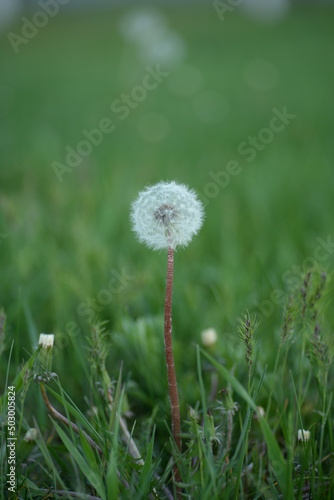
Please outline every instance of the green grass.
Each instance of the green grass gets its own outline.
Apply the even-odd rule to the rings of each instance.
[[[332,61],[333,9],[297,9],[281,22],[269,25],[255,25],[235,11],[222,24],[210,5],[206,8],[166,10],[170,28],[182,35],[188,48],[184,64],[197,68],[202,76],[202,86],[185,97],[175,94],[171,88],[183,66],[174,70],[123,122],[109,109],[112,102],[141,83],[146,73],[133,45],[121,39],[117,26],[124,10],[83,15],[60,14],[15,55],[5,35],[0,39],[2,112],[0,143],[0,305],[6,313],[5,345],[1,342],[0,384],[2,425],[4,421],[6,385],[17,385],[17,422],[23,418],[18,444],[18,482],[21,498],[43,498],[46,488],[83,492],[97,496],[146,498],[155,491],[163,499],[163,483],[173,492],[170,476],[171,465],[170,415],[163,347],[163,305],[167,255],[149,250],[136,242],[129,223],[129,207],[139,190],[161,180],[175,180],[191,186],[204,198],[211,172],[220,173],[232,159],[238,161],[243,171],[207,203],[203,229],[187,249],[176,252],[173,303],[173,343],[180,398],[184,448],[180,462],[186,494],[193,498],[293,498],[299,498],[308,484],[315,498],[330,498],[334,488],[328,479],[333,472],[332,399],[332,370],[325,383],[319,352],[334,326],[333,291],[329,278],[324,304],[319,310],[321,321],[320,340],[314,336],[315,325],[310,314],[312,294],[324,268],[329,276],[334,265],[333,250],[318,252],[319,238],[332,241],[334,204],[332,167],[334,122],[331,106],[334,71]],[[78,436],[54,419],[57,427],[50,421],[37,384],[31,383],[23,363],[35,352],[40,332],[56,334],[52,369],[59,375],[59,384],[51,381],[47,390],[52,404],[95,440],[102,450],[102,458],[88,446],[83,434]],[[102,118],[113,118],[116,128],[77,168],[59,183],[51,165],[55,161],[63,162],[67,145],[74,147],[83,139],[81,130],[95,128]],[[297,117],[248,163],[237,147],[269,124],[275,108],[282,110],[284,106]],[[278,83],[266,91],[254,89],[245,78],[245,65],[256,59],[266,59],[276,70]],[[219,92],[227,107],[222,121],[208,123],[199,118],[195,111],[196,99],[205,91]],[[246,310],[261,320],[255,332],[254,357],[250,381],[237,325]],[[148,113],[160,113],[169,124],[169,134],[159,143],[148,142],[137,130]],[[219,392],[209,399],[216,382],[218,390],[229,388],[231,400],[241,406],[234,416],[231,449],[227,462],[226,437],[230,414],[218,409]],[[99,372],[90,341],[91,325],[105,321],[106,335],[102,343],[107,371]],[[305,315],[302,295],[298,293],[303,267],[310,267],[314,256],[319,263],[314,270]],[[297,298],[287,313],[297,325],[281,345],[284,306],[292,292]],[[209,349],[197,350],[203,328],[215,327],[219,341]],[[113,277],[123,275],[122,285],[104,306],[99,299]],[[132,458],[119,415],[125,422],[143,461]],[[312,431],[309,443],[297,444],[297,432],[302,427]],[[26,443],[22,437],[30,427],[39,429],[35,443]],[[108,407],[105,394],[109,385],[113,388],[114,409]],[[254,404],[266,409],[264,420],[254,418]],[[0,449],[3,477],[5,461],[3,436]],[[116,468],[128,484],[130,491],[117,477]],[[20,22],[12,30],[20,32]]]

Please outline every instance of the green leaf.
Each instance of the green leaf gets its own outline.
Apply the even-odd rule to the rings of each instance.
[[[114,422],[114,430],[113,437],[112,446],[109,457],[106,478],[108,497],[108,499],[114,499],[118,498],[119,488],[119,483],[117,474],[118,458],[118,444],[119,422],[120,409],[122,406],[123,397],[126,390],[123,388],[120,393],[115,400],[113,404]],[[118,382],[118,387],[120,387],[120,383],[121,375]]]
[[[36,441],[36,443],[38,446],[40,450],[49,469],[53,472],[55,485],[57,481],[61,487],[65,490],[67,489],[60,476],[58,472],[57,473],[57,468],[54,464],[52,458],[50,454],[47,446],[38,426],[37,422],[34,417],[34,427],[37,429],[38,433],[38,437]]]
[[[218,363],[215,359],[202,349],[200,349],[202,353],[218,371],[230,384],[235,391],[248,403],[259,416],[259,420],[267,446],[272,468],[283,494],[284,498],[287,500],[292,498],[291,493],[292,493],[288,485],[288,468],[282,453],[272,432],[266,420],[259,414],[255,403],[246,390],[235,377],[230,374],[226,368]]]
[[[153,430],[152,438],[151,438],[145,462],[141,472],[139,484],[139,489],[138,498],[147,498],[148,493],[148,488],[151,481],[152,475],[152,464],[153,450],[155,434],[155,427]]]
[[[76,462],[80,469],[83,474],[95,489],[100,496],[102,500],[106,500],[106,495],[101,473],[97,473],[92,470],[89,465],[86,461],[84,457],[80,454],[78,450],[58,424],[52,419],[51,419],[56,429],[59,436],[72,457]]]
[[[21,370],[17,375],[14,380],[10,385],[15,386],[16,395],[20,391],[23,385],[23,380],[27,370],[31,370],[34,364],[37,355],[39,351],[39,347],[23,366]],[[6,377],[6,381],[5,386],[7,389],[8,385],[9,367],[13,349],[14,341],[13,341],[11,346],[8,365]],[[4,398],[8,395],[6,390],[2,396],[1,395],[0,402],[0,408],[4,403],[5,399]]]
[[[241,479],[241,475],[244,458],[246,452],[247,440],[247,436],[250,426],[251,419],[253,411],[250,405],[247,411],[246,417],[239,440],[234,454],[232,459],[226,472],[231,468],[239,461],[236,483],[235,492],[235,497],[236,499],[239,492],[239,486]],[[265,368],[262,375],[259,383],[254,395],[253,401],[256,404],[258,396],[264,377],[266,370]],[[241,452],[238,458],[238,454],[241,447]]]
[[[50,385],[47,386],[47,391],[51,393],[55,398],[58,402],[62,403],[65,409],[74,417],[77,423],[80,423],[83,428],[85,428],[90,435],[92,434],[102,443],[103,441],[101,437],[91,424],[78,408],[75,404],[69,397],[60,385],[59,381],[58,383],[59,387],[62,393],[61,395],[59,394],[50,387]],[[65,399],[64,394],[69,400]]]
[[[119,401],[121,392],[122,376],[122,365],[121,365],[115,393],[115,396],[113,402],[110,420],[110,429],[112,430],[115,424],[116,412],[119,406]]]
[[[206,443],[210,443],[210,435],[207,422],[207,411],[205,390],[202,375],[201,367],[200,354],[199,348],[197,345],[197,367],[198,375],[201,397],[201,401],[203,410],[204,424],[204,432]],[[209,445],[203,448],[203,452],[205,456],[206,460],[207,469],[209,473],[210,477],[210,488],[214,489],[216,476],[215,469],[214,461],[212,453],[211,446]],[[201,478],[203,484],[203,472],[201,469]],[[201,438],[198,442],[202,442]],[[201,468],[202,464],[200,460]]]
[[[99,465],[97,461],[96,456],[84,433],[79,427],[79,433],[82,446],[86,459],[92,470],[96,473],[100,473]]]

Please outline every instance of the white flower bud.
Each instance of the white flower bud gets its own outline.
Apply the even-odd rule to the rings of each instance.
[[[265,415],[265,411],[263,407],[259,406],[256,407],[257,412],[256,410],[253,415],[253,419],[258,422],[262,417],[263,419]]]
[[[207,347],[214,345],[217,341],[218,337],[217,336],[216,330],[213,328],[208,328],[210,329],[203,330],[201,334],[201,336],[202,344]]]
[[[202,204],[197,197],[194,191],[190,190],[184,185],[173,182],[161,182],[140,192],[138,197],[133,203],[131,209],[131,219],[133,231],[137,234],[138,239],[152,249],[157,250],[171,247],[174,249],[178,246],[187,246],[191,239],[199,230],[203,221],[204,212]]]
[[[42,345],[42,348],[52,348],[54,343],[54,334],[45,334],[41,333],[39,337],[39,345]]]
[[[35,372],[35,378],[40,382],[49,382],[50,378],[49,372],[51,372],[52,362],[52,356],[54,341],[54,335],[41,333],[39,337],[39,342],[38,344],[40,348],[39,351],[34,368]]]
[[[24,441],[27,442],[32,442],[37,441],[38,435],[38,433],[37,429],[34,428],[30,428],[26,433],[24,437]]]
[[[310,431],[304,430],[299,429],[298,432],[298,441],[303,441],[303,437],[305,442],[308,442],[310,438]]]

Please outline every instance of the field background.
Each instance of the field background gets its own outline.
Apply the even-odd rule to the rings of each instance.
[[[187,404],[194,405],[200,396],[196,376],[196,343],[201,343],[201,330],[212,327],[218,331],[218,342],[211,352],[245,382],[246,368],[237,332],[237,319],[243,311],[258,312],[262,319],[257,332],[257,356],[259,371],[267,364],[272,369],[279,341],[282,308],[274,303],[268,316],[262,314],[263,301],[270,301],[272,290],[279,289],[286,298],[290,289],[283,273],[296,277],[306,258],[313,257],[319,238],[333,240],[334,186],[333,163],[334,14],[332,8],[295,8],[283,19],[270,23],[255,22],[236,10],[228,14],[222,23],[212,6],[162,9],[169,30],[181,36],[186,50],[182,61],[165,69],[171,74],[122,121],[109,108],[113,101],[142,83],[147,63],[138,57],[137,45],[123,38],[118,27],[128,11],[120,9],[101,12],[62,12],[15,54],[4,32],[0,42],[1,75],[0,192],[0,303],[7,315],[7,348],[1,359],[0,389],[3,393],[10,342],[14,339],[10,379],[36,346],[40,332],[55,334],[56,345],[53,368],[78,406],[86,412],[88,316],[80,314],[78,307],[107,287],[113,270],[131,277],[124,286],[97,314],[110,332],[111,352],[107,362],[111,376],[116,377],[123,360],[123,372],[129,379],[129,407],[135,416],[154,414],[162,433],[169,414],[166,377],[163,359],[163,306],[167,254],[152,251],[137,242],[129,224],[129,208],[138,191],[161,180],[173,180],[190,185],[202,198],[211,173],[224,170],[228,161],[237,159],[244,170],[207,203],[204,227],[188,248],[176,252],[173,304],[173,327],[176,367],[184,419]],[[74,147],[83,139],[82,129],[93,129],[103,117],[113,118],[116,128],[80,165],[59,182],[51,165],[55,160],[64,163],[66,145]],[[284,109],[297,116],[251,163],[237,151],[240,144],[269,124],[273,108]],[[42,430],[50,425],[37,387],[30,387],[25,408],[25,426],[32,426],[35,415]],[[334,262],[333,248],[321,265],[331,274]],[[330,306],[326,313],[328,329],[334,330],[334,308]],[[327,301],[333,304],[334,292],[331,286]],[[69,323],[77,334],[68,338]],[[21,20],[11,30],[20,33]],[[257,72],[255,62],[265,61]],[[266,404],[266,391],[259,397]]]

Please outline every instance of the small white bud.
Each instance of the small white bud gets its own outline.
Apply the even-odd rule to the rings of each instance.
[[[131,215],[132,229],[137,235],[139,241],[144,243],[153,250],[166,249],[170,247],[174,249],[178,246],[187,246],[194,235],[198,232],[202,225],[204,214],[203,206],[195,193],[184,185],[173,182],[162,182],[150,187],[139,193],[138,197],[133,203],[131,209]]]
[[[254,412],[253,419],[254,417],[254,420],[258,421],[265,416],[265,411],[263,407],[259,406],[257,406],[257,412]]]
[[[50,380],[49,372],[51,372],[52,364],[52,357],[54,341],[54,334],[47,334],[41,333],[39,337],[39,342],[38,344],[41,349],[39,349],[38,357],[35,364],[35,376],[38,382],[43,382],[48,383]]]
[[[304,430],[299,429],[298,432],[298,441],[303,441],[303,436],[305,442],[308,442],[310,438],[310,431]]]
[[[39,345],[42,345],[42,348],[52,348],[54,343],[54,334],[45,334],[41,333],[39,337]]]
[[[202,344],[207,347],[214,345],[217,341],[218,337],[217,336],[216,330],[213,328],[208,328],[210,329],[203,330],[201,334],[201,336]]]
[[[38,436],[38,432],[36,428],[30,428],[26,433],[24,437],[24,441],[27,442],[33,442],[37,440]]]

